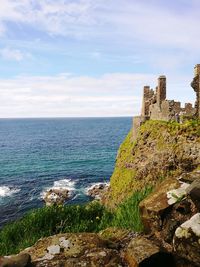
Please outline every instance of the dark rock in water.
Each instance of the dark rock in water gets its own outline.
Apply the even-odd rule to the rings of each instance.
[[[69,191],[68,189],[61,189],[63,188],[57,189],[53,188],[49,190],[45,193],[44,198],[43,198],[46,204],[46,206],[57,205],[63,205],[65,201],[67,201],[68,200],[70,196]]]
[[[25,253],[26,254],[12,255],[14,256],[2,257],[0,259],[0,267],[28,267],[32,266],[31,263],[31,258],[29,254]]]
[[[192,218],[185,222],[179,227],[176,229],[173,242],[174,246],[174,251],[180,256],[188,260],[193,263],[193,266],[200,266],[200,213],[196,213]]]
[[[88,195],[96,199],[101,199],[104,193],[108,190],[109,184],[107,183],[100,183],[95,185],[94,185],[89,188],[87,192]]]

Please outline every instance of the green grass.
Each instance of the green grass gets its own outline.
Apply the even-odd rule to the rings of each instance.
[[[132,196],[125,201],[120,205],[118,207],[114,212],[113,214],[112,221],[110,221],[110,226],[116,227],[120,228],[133,230],[137,232],[142,232],[143,230],[143,226],[140,217],[139,207],[139,203],[152,192],[152,187],[147,187],[142,191],[137,191],[132,194]],[[103,216],[102,221],[102,223],[104,218]],[[107,213],[106,216],[108,216]]]
[[[0,255],[8,255],[17,253],[25,248],[33,245],[40,238],[60,233],[73,232],[97,232],[111,226],[116,227],[134,230],[135,231],[142,231],[143,228],[141,223],[138,206],[140,201],[146,197],[151,191],[150,187],[141,192],[136,192],[113,212],[107,210],[97,202],[92,202],[86,205],[68,205],[61,207],[46,207],[35,210],[28,213],[21,219],[7,225],[0,231]]]
[[[93,203],[89,205],[79,205],[75,206],[73,205],[69,205],[62,207],[46,207],[35,210],[28,213],[22,219],[7,225],[0,232],[0,255],[5,255],[18,252],[26,247],[34,244],[39,238],[52,235],[59,233],[66,232],[95,232],[99,231],[99,221],[101,220],[102,216],[106,214],[105,208],[97,203]]]

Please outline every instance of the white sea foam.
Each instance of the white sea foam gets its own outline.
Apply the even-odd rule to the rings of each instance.
[[[0,186],[0,198],[7,197],[8,197],[14,194],[19,192],[20,190],[21,189],[12,187],[4,186]]]
[[[75,186],[75,181],[73,181],[70,179],[62,179],[64,180],[59,180],[54,182],[53,188],[56,189],[64,189],[73,190],[75,189],[74,184]]]
[[[52,187],[45,188],[45,190],[40,194],[42,199],[44,199],[46,195],[49,191],[53,189],[64,190],[69,190],[69,192],[72,196],[72,193],[75,189],[75,184],[76,182],[70,179],[63,179],[61,180],[55,181]]]

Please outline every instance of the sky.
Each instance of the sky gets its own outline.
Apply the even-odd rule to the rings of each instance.
[[[200,63],[200,0],[177,0],[171,1],[159,0],[6,0],[0,0],[0,118],[48,117],[67,117],[132,116],[140,113],[143,88],[144,84],[155,88],[158,75],[167,75],[167,98],[194,103],[195,95],[190,83],[193,77],[193,71],[194,65]]]

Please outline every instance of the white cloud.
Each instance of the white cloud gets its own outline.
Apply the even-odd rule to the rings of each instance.
[[[200,6],[199,1],[190,1],[190,8],[182,14],[178,11],[178,4],[182,9],[182,6],[186,6],[186,2],[183,0],[176,4],[172,5],[171,9],[166,7],[167,3],[160,4],[156,1],[117,0],[113,0],[109,1],[105,0],[78,0],[74,1],[62,0],[45,0],[41,1],[37,0],[34,1],[30,0],[1,0],[0,18],[0,22],[5,25],[7,21],[18,23],[24,23],[33,27],[39,30],[45,31],[49,34],[73,36],[77,38],[94,37],[117,39],[123,42],[127,41],[139,40],[159,45],[159,44],[185,47],[190,46],[198,48],[200,43],[197,37],[200,33],[200,29],[198,26],[200,20],[199,16]],[[177,7],[176,11],[172,9]],[[193,42],[191,45],[191,39]]]
[[[0,49],[0,53],[1,57],[2,57],[7,60],[9,60],[20,61],[24,59],[27,55],[22,53],[21,51],[16,49],[4,48],[5,49]]]
[[[141,99],[141,90],[142,86],[154,78],[154,75],[135,74],[129,73],[125,74],[121,73],[115,73],[113,74],[106,74],[97,78],[86,76],[75,76],[67,74],[63,74],[52,77],[30,77],[22,76],[7,80],[0,80],[0,117],[31,117],[80,116],[118,116],[127,115],[131,116],[138,113],[140,109]]]
[[[148,84],[155,88],[157,77],[151,74],[117,73],[106,74],[97,78],[86,76],[77,76],[62,73],[56,76],[40,76],[36,77],[32,76],[22,76],[11,79],[0,79],[0,117],[63,117],[86,116],[132,116],[140,113],[141,103],[142,89],[144,85]],[[184,103],[190,101],[194,102],[195,95],[189,84],[191,77],[176,77],[170,76],[168,86],[168,99],[173,99],[180,100]],[[193,96],[188,99],[187,94]]]
[[[86,52],[87,57],[94,59],[98,63],[106,57],[105,65],[109,62],[111,70],[115,62],[129,61],[135,66],[139,62],[141,68],[141,61],[146,70],[156,68],[168,76],[174,74],[169,83],[169,95],[171,99],[181,97],[181,101],[188,101],[187,96],[192,94],[188,87],[192,76],[184,75],[179,78],[177,69],[183,67],[183,72],[186,65],[193,65],[200,56],[200,38],[199,16],[200,8],[200,2],[196,0],[179,0],[172,2],[152,0],[108,0],[42,0],[1,0],[0,17],[0,36],[7,35],[4,41],[5,48],[0,48],[0,56],[7,60],[22,61],[31,56],[24,51],[37,49],[38,62],[44,60],[43,53],[48,45],[53,44],[54,50],[49,51],[49,60],[44,66],[48,68],[52,65],[60,44],[65,44],[66,50],[70,56],[79,58],[80,54],[68,50],[71,44],[77,46],[77,51],[82,49],[82,44],[92,49]],[[28,77],[22,76],[7,80],[0,79],[0,117],[49,116],[92,116],[130,115],[137,114],[140,109],[140,98],[144,84],[155,84],[155,75],[125,73],[104,74],[98,78],[87,76],[75,76],[68,74],[61,74],[53,77],[33,76]],[[63,37],[54,42],[55,38],[48,39],[46,35]],[[43,42],[45,46],[42,51],[39,44]],[[190,8],[183,10],[187,3]],[[9,36],[15,37],[8,42]],[[15,43],[16,47],[21,49],[13,49]],[[81,42],[74,42],[74,38]],[[27,72],[24,66],[23,73]],[[27,41],[27,46],[22,44]],[[99,63],[98,68],[103,68]],[[70,65],[65,68],[70,70]],[[38,41],[32,42],[32,38]],[[124,63],[120,70],[126,65]],[[83,65],[83,60],[79,62]],[[36,74],[37,70],[33,69]],[[53,73],[53,69],[49,70]]]
[[[40,32],[50,35],[69,37],[77,39],[81,39],[102,43],[109,47],[110,45],[124,47],[126,50],[126,45],[135,47],[137,51],[142,51],[141,53],[151,63],[158,61],[158,66],[161,57],[163,63],[167,68],[174,63],[174,55],[176,52],[176,65],[181,66],[182,62],[188,61],[185,56],[185,52],[189,53],[191,59],[194,60],[200,56],[199,45],[200,47],[200,39],[196,37],[200,36],[200,27],[198,27],[200,20],[199,14],[200,10],[200,2],[196,0],[188,1],[182,0],[178,0],[170,4],[163,1],[156,1],[118,0],[72,0],[45,0],[41,1],[37,0],[1,0],[0,19],[0,34],[11,31],[13,26],[7,27],[7,22],[11,22],[19,26],[23,29],[23,25]],[[90,54],[97,59],[100,55],[98,51]],[[169,49],[173,50],[171,55],[167,52]],[[40,39],[43,35],[38,34]],[[152,54],[153,59],[148,56]],[[180,56],[179,51],[183,51]]]
[[[28,53],[23,52],[17,49],[12,49],[8,47],[1,49],[0,50],[0,56],[4,59],[8,60],[21,61],[28,58],[29,58],[33,57]]]

